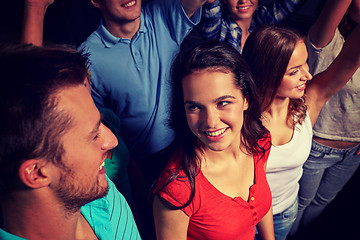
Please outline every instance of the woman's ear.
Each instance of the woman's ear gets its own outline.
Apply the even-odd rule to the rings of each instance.
[[[49,185],[50,181],[49,175],[48,177],[47,175],[48,171],[46,169],[46,164],[45,166],[42,160],[32,159],[31,159],[23,162],[20,166],[18,171],[19,177],[22,183],[31,188],[41,188]]]
[[[249,107],[249,105],[248,96],[245,96],[244,98],[243,109],[244,111],[248,109]]]

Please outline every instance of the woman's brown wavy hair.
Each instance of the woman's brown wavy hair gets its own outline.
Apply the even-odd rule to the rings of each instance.
[[[257,89],[257,91],[261,97],[260,102],[262,111],[266,111],[270,106],[276,94],[284,76],[291,57],[296,45],[300,42],[305,42],[305,38],[299,33],[286,27],[274,25],[265,25],[257,28],[251,33],[246,42],[242,54],[251,69]],[[298,99],[290,99],[287,118],[289,126],[294,127],[297,123],[301,124],[306,116],[307,107],[305,103],[305,96]]]

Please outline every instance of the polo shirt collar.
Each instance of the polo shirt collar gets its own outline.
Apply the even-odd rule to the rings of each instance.
[[[99,35],[102,40],[105,47],[112,47],[118,43],[121,42],[128,42],[131,40],[127,39],[116,37],[109,32],[104,25],[103,19],[101,19],[100,25],[96,31]],[[147,29],[145,27],[144,20],[145,22],[143,13],[142,11],[140,18],[140,25],[139,29],[133,38],[134,38],[140,34],[138,33],[142,33],[147,31]]]

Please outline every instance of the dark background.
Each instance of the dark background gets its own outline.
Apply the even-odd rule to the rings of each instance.
[[[45,16],[44,35],[45,42],[52,43],[65,43],[77,46],[83,42],[97,27],[100,19],[100,15],[96,8],[92,6],[90,0],[57,0],[51,5],[50,5]],[[20,33],[22,24],[24,0],[0,0],[0,42],[20,42]],[[324,0],[307,0],[303,7],[295,15],[289,19],[288,24],[305,32],[314,20],[321,8],[321,6]],[[261,0],[265,4],[272,3],[272,0]],[[141,0],[145,3],[152,1],[150,0]],[[197,36],[194,32],[190,37]]]

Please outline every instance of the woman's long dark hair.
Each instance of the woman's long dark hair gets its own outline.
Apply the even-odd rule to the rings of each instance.
[[[169,204],[164,202],[169,208],[178,209],[185,207],[191,203],[195,193],[195,178],[200,168],[200,156],[197,155],[202,153],[202,147],[200,142],[188,127],[184,105],[182,81],[186,76],[198,70],[208,69],[210,71],[230,73],[234,74],[234,84],[242,93],[249,103],[249,107],[244,113],[244,123],[241,131],[242,137],[242,142],[249,153],[265,153],[264,149],[260,147],[257,143],[268,131],[263,126],[261,120],[261,112],[258,100],[259,98],[255,90],[254,82],[247,64],[237,50],[226,43],[215,41],[209,41],[202,43],[190,50],[180,52],[174,61],[172,67],[172,96],[173,96],[170,120],[170,126],[175,130],[175,139],[174,143],[178,150],[174,156],[182,158],[181,159],[177,170],[170,173],[170,177],[164,186],[157,187],[158,191],[162,190],[171,182],[175,179],[189,181],[191,188],[191,194],[188,201],[184,205],[179,207],[169,206]],[[178,176],[181,169],[187,176]]]
[[[270,25],[264,25],[256,28],[249,36],[244,46],[242,54],[251,69],[258,92],[261,97],[260,102],[262,111],[266,111],[270,106],[286,72],[287,67],[296,45],[300,42],[305,42],[304,37],[299,33],[291,29],[282,26]],[[288,124],[292,127],[297,123],[301,123],[305,118],[307,109],[304,96],[299,99],[290,99],[290,102],[288,112]],[[295,120],[293,117],[296,115]]]

